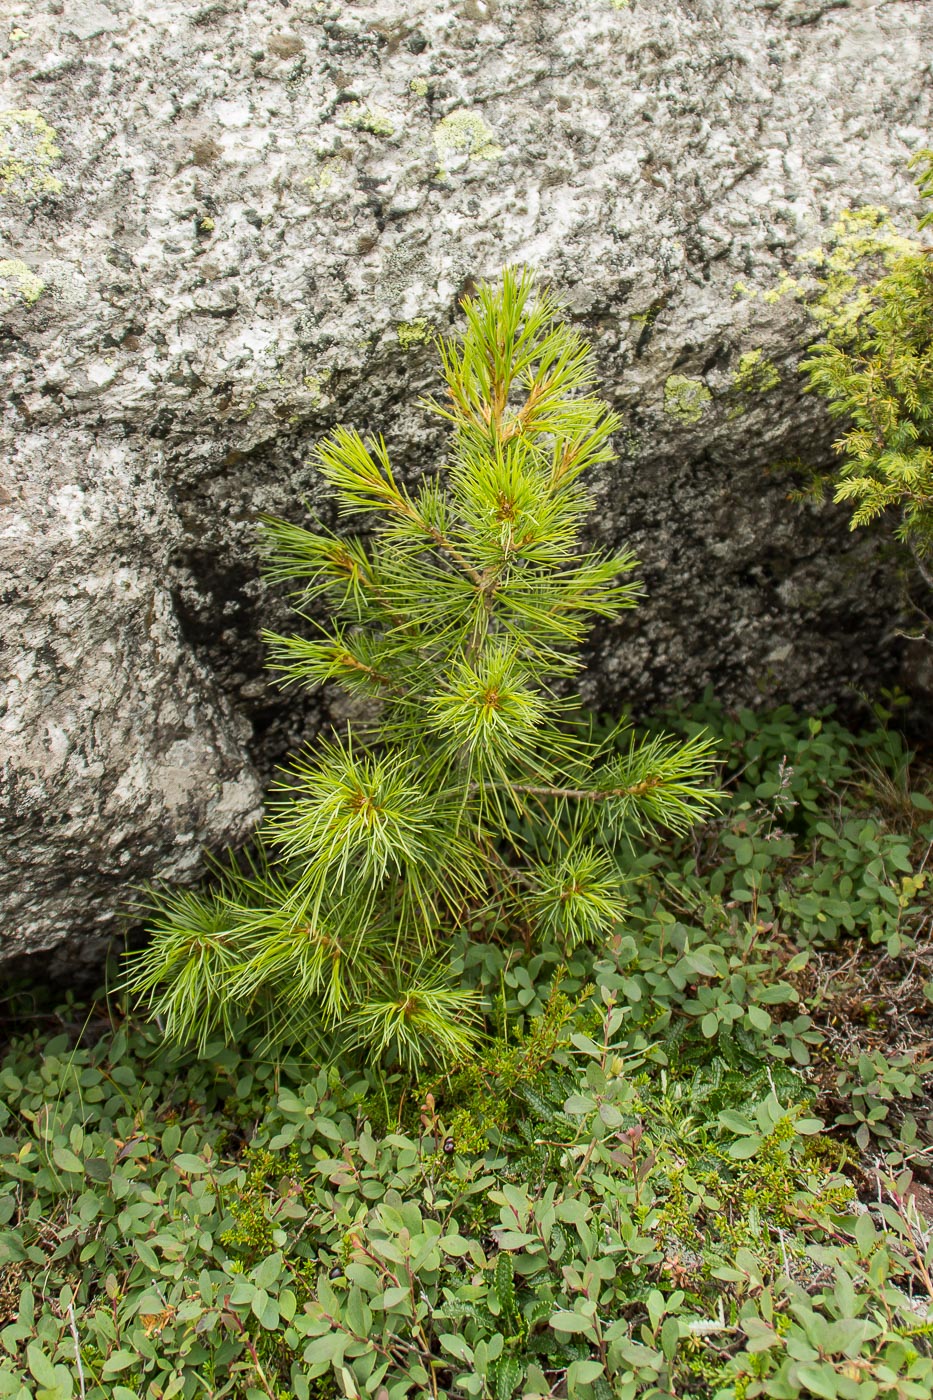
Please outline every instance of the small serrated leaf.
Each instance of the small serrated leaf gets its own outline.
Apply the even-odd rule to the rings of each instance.
[[[502,1355],[495,1364],[495,1388],[496,1400],[509,1400],[515,1390],[523,1378],[523,1367],[517,1358],[512,1355]]]
[[[504,1318],[509,1319],[515,1315],[517,1308],[516,1294],[514,1283],[514,1263],[511,1255],[506,1252],[500,1252],[496,1261],[494,1277],[494,1284],[495,1294]]]

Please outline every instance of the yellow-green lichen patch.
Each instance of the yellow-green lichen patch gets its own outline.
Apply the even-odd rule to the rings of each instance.
[[[388,113],[378,107],[370,107],[358,102],[351,102],[342,109],[339,125],[349,129],[366,131],[379,137],[391,137],[395,131],[395,126]]]
[[[785,296],[798,293],[801,289],[801,284],[798,279],[791,277],[787,272],[782,270],[777,285],[762,293],[762,300],[768,304],[775,304]]]
[[[619,11],[629,8],[630,0],[610,0],[611,7],[616,10]]]
[[[702,381],[678,374],[668,376],[664,388],[664,412],[683,424],[693,424],[701,419],[712,397],[711,392]]]
[[[408,322],[401,322],[397,328],[397,338],[400,346],[403,350],[407,351],[417,344],[423,343],[429,339],[431,334],[430,327],[427,319],[422,317]]]
[[[759,348],[745,353],[740,356],[733,380],[732,387],[742,393],[765,393],[777,387],[780,382],[779,371],[773,362],[764,356],[763,350]]]
[[[502,154],[502,148],[494,142],[494,133],[479,113],[461,109],[451,113],[436,124],[433,133],[433,139],[439,162],[436,178],[446,178],[446,163],[450,157],[465,156],[470,160],[485,161],[496,161]]]
[[[26,305],[30,305],[37,301],[45,288],[44,282],[20,259],[0,260],[0,308],[19,302]]]
[[[55,131],[35,109],[7,109],[0,112],[0,193],[24,202],[42,195],[59,193],[62,188],[61,181],[51,172],[61,155]]]
[[[428,91],[428,80],[422,77],[416,77],[411,80],[410,85],[410,90],[415,96],[422,97],[426,96]]]
[[[302,378],[302,385],[308,397],[311,408],[317,410],[323,409],[331,402],[331,398],[326,392],[326,387],[331,377],[331,371],[327,370],[320,373],[309,373]]]
[[[873,264],[889,271],[901,257],[918,252],[919,243],[897,232],[884,207],[866,206],[854,209],[844,209],[831,229],[828,243],[802,254],[797,261],[813,270],[818,286],[817,294],[808,298],[808,309],[815,320],[825,327],[831,327],[837,337],[869,310],[872,303],[873,278],[864,279],[864,268]]]
[[[631,322],[636,325],[651,327],[657,319],[661,311],[664,309],[665,302],[663,299],[651,304],[646,310],[640,312],[636,312],[631,315]]]
[[[346,161],[338,157],[330,157],[319,162],[315,171],[304,179],[304,183],[311,191],[325,191],[332,187]]]
[[[916,249],[914,241],[898,233],[889,216],[887,209],[882,206],[863,206],[843,209],[830,230],[829,247],[821,246],[801,255],[799,261],[827,272],[851,272],[867,257],[878,256],[888,265],[898,256]]]

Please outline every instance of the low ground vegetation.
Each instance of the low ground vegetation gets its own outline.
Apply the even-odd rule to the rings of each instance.
[[[374,1396],[787,1397],[927,1397],[933,1384],[931,1143],[931,905],[926,885],[933,807],[922,769],[888,726],[856,736],[831,717],[724,715],[709,704],[668,722],[684,735],[711,730],[723,755],[728,796],[719,815],[663,851],[633,837],[623,869],[627,921],[605,946],[509,943],[478,945],[465,934],[453,953],[454,974],[485,1008],[481,1053],[458,1069],[381,1072],[356,1060],[326,1068],[215,1039],[199,1053],[170,1048],[117,997],[83,1012],[69,1006],[11,1044],[1,1071],[0,1395],[26,1400]]]

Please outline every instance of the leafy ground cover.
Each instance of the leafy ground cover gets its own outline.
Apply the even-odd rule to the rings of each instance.
[[[487,1037],[478,1056],[451,1075],[380,1075],[361,1059],[327,1065],[259,1055],[248,1040],[183,1054],[115,999],[17,1036],[0,1068],[0,1396],[46,1400],[194,1397],[491,1396],[643,1397],[927,1397],[933,1388],[933,1283],[931,910],[926,871],[933,841],[933,803],[920,766],[889,727],[855,736],[828,715],[724,715],[709,704],[673,720],[687,738],[706,726],[718,738],[729,795],[718,818],[661,851],[635,841],[618,855],[627,915],[607,941],[573,948],[477,941],[463,928],[452,943],[452,972],[484,999]]]

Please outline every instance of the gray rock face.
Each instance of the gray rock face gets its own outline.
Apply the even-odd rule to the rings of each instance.
[[[725,700],[821,702],[892,677],[899,661],[891,625],[897,587],[872,535],[849,536],[839,512],[803,513],[767,467],[790,453],[821,458],[833,433],[819,404],[802,398],[794,364],[811,329],[793,297],[772,294],[845,205],[886,204],[908,230],[914,201],[905,160],[929,138],[933,6],[922,0],[335,0],[11,0],[0,99],[0,300],[6,402],[0,507],[4,571],[2,650],[3,954],[57,947],[75,963],[112,929],[131,884],[151,875],[192,876],[202,849],[241,839],[257,816],[265,761],[315,724],[325,701],[286,705],[263,678],[259,626],[283,623],[284,603],[257,583],[252,543],[257,512],[297,513],[316,490],[308,448],[336,420],[385,431],[401,468],[414,474],[441,461],[444,432],[414,406],[435,379],[429,336],[455,324],[457,295],[510,260],[531,263],[557,287],[599,350],[606,394],[626,416],[617,463],[601,477],[594,537],[638,550],[651,598],[624,626],[595,638],[590,698],[644,706],[714,686]]]

